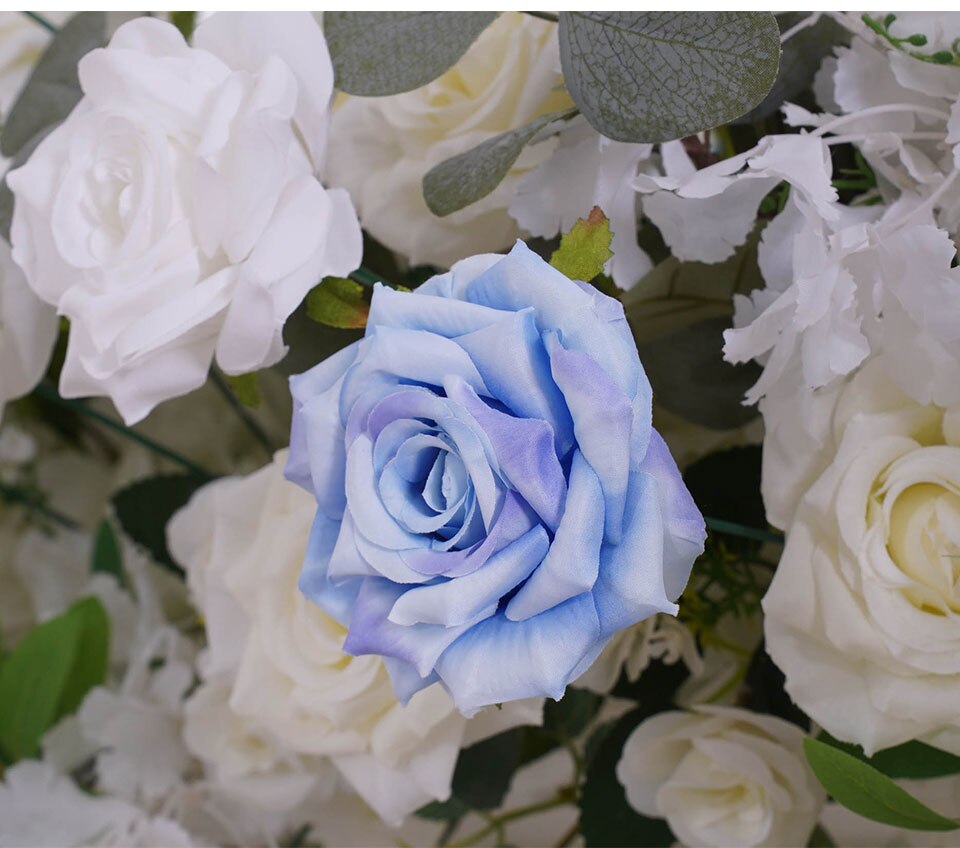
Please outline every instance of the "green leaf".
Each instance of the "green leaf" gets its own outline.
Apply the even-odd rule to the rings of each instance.
[[[82,96],[77,73],[78,62],[88,51],[106,44],[106,14],[102,12],[80,12],[69,19],[57,32],[35,66],[5,121],[0,139],[0,154],[11,159],[27,144],[38,135],[64,120]]]
[[[172,11],[169,13],[171,22],[181,33],[188,41],[192,36],[197,23],[197,15],[196,11]]]
[[[835,747],[814,739],[806,738],[803,743],[807,759],[817,778],[838,803],[866,818],[897,827],[928,831],[948,831],[960,828],[960,822],[947,818],[932,810],[898,786],[888,777],[859,759]]]
[[[494,12],[377,12],[342,11],[324,13],[324,30],[334,67],[336,88],[349,94],[364,96],[385,96],[416,89],[436,79],[457,63],[476,39],[500,13]]]
[[[519,766],[522,747],[522,728],[514,728],[471,745],[460,752],[452,781],[452,796],[471,809],[493,809],[500,805],[508,789],[514,773]]]
[[[614,255],[610,247],[613,236],[609,224],[609,220],[599,206],[594,206],[586,219],[578,219],[572,229],[562,237],[559,247],[553,254],[550,260],[552,266],[571,279],[589,282],[602,273],[605,263]]]
[[[810,87],[823,59],[832,53],[834,47],[850,43],[850,33],[827,14],[823,14],[815,24],[799,31],[784,44],[776,80],[766,97],[751,111],[733,122],[739,124],[753,123],[774,114],[787,101],[793,102],[804,90]],[[808,16],[810,12],[786,12],[776,15],[780,32],[785,32]]]
[[[335,277],[327,277],[308,293],[306,301],[307,314],[312,319],[327,326],[342,329],[361,329],[365,327],[369,310],[369,304],[365,297],[365,287],[350,279]]]
[[[818,824],[814,829],[807,843],[807,848],[836,848],[836,844],[823,826]]]
[[[183,569],[173,561],[166,544],[166,525],[174,513],[187,503],[194,492],[209,480],[190,474],[157,475],[134,483],[115,494],[112,503],[117,518],[125,533],[138,544],[147,550],[157,562],[182,575]]]
[[[240,402],[245,406],[256,409],[260,406],[261,398],[258,375],[255,371],[240,375],[230,375],[224,374],[227,383]]]
[[[548,699],[544,705],[544,727],[565,739],[572,740],[585,730],[602,706],[602,697],[591,691],[570,686],[566,690],[561,700],[555,701]]]
[[[99,572],[113,575],[122,588],[126,583],[121,551],[114,531],[109,521],[105,519],[99,525],[95,538],[91,562],[91,570],[95,573]]]
[[[432,168],[423,178],[423,193],[427,206],[437,216],[444,217],[475,202],[493,191],[505,177],[526,145],[553,122],[570,118],[577,112],[574,108],[544,115],[519,128],[498,135],[463,153],[446,160]]]
[[[109,622],[101,603],[96,598],[85,598],[76,602],[64,613],[37,626],[24,637],[0,668],[0,748],[7,761],[36,756],[42,735],[62,717],[76,710],[89,690],[104,681],[108,662]]]
[[[732,121],[756,106],[768,93],[776,78],[780,51],[779,31],[774,16],[767,12],[588,12],[560,12],[559,17],[560,53],[565,82],[571,96],[589,122],[606,137],[625,142],[661,142],[679,138]]]
[[[436,821],[447,821],[460,819],[469,812],[470,808],[457,798],[453,797],[443,802],[434,801],[422,807],[416,811],[415,815],[421,818]]]
[[[960,757],[916,740],[879,751],[871,757],[867,757],[860,746],[837,740],[822,730],[817,739],[845,752],[870,765],[889,777],[897,779],[926,779],[956,774],[960,774]]]

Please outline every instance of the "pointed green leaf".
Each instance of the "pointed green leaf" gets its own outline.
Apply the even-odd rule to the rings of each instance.
[[[240,402],[246,406],[255,409],[259,407],[261,400],[258,377],[255,371],[240,375],[224,375],[228,384]]]
[[[64,120],[82,96],[77,73],[78,62],[88,51],[106,44],[106,14],[102,12],[80,12],[72,17],[55,34],[45,52],[39,59],[5,121],[0,139],[0,154],[11,159],[25,145],[42,132]]]
[[[386,96],[416,89],[439,77],[455,64],[499,13],[450,11],[442,12],[386,12],[341,11],[324,13],[324,30],[335,71],[335,84],[338,89],[349,94],[364,96]]]
[[[573,99],[591,125],[608,138],[626,142],[664,142],[730,122],[759,104],[769,91],[777,75],[780,50],[779,28],[771,12],[577,12],[559,14],[560,51],[565,83]]]
[[[956,755],[915,740],[879,751],[871,757],[867,758],[860,746],[836,740],[825,731],[820,732],[818,739],[851,755],[867,763],[889,777],[897,779],[923,779],[960,774],[960,758]]]
[[[101,604],[96,598],[85,598],[76,602],[64,613],[37,626],[22,639],[0,668],[0,748],[8,762],[36,755],[42,735],[59,719],[76,710],[89,690],[104,681],[108,662],[109,622]]]
[[[947,818],[932,810],[898,786],[888,777],[866,763],[839,749],[814,739],[806,738],[803,744],[807,759],[817,778],[838,803],[866,818],[901,828],[930,831],[948,831],[960,828],[960,822]]]
[[[551,123],[572,117],[577,111],[570,109],[544,115],[521,127],[498,135],[467,151],[444,161],[432,168],[423,178],[423,193],[427,206],[437,216],[444,217],[475,202],[493,191],[505,177],[526,145]]]
[[[325,325],[341,329],[360,329],[365,326],[370,307],[366,300],[364,286],[350,279],[335,277],[327,277],[309,292],[306,303],[307,313],[310,318]]]
[[[601,209],[595,205],[586,219],[578,219],[572,229],[562,236],[559,247],[553,254],[550,260],[552,266],[571,279],[589,282],[602,273],[604,265],[614,255],[610,247],[613,238],[608,219]]]

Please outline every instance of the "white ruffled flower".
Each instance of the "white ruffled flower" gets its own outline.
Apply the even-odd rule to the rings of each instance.
[[[418,89],[389,97],[348,97],[335,110],[332,122],[328,176],[332,184],[347,187],[358,209],[365,230],[388,247],[406,256],[413,265],[428,263],[448,267],[465,256],[507,248],[521,233],[507,211],[522,178],[547,159],[556,144],[549,140],[528,146],[496,189],[481,200],[445,218],[433,216],[422,196],[422,178],[432,167],[510,129],[515,129],[542,115],[570,107],[572,102],[562,86],[556,25],[518,12],[505,12],[485,30],[458,63],[438,79]]]
[[[587,217],[594,206],[599,206],[609,219],[613,237],[611,248],[614,255],[607,263],[605,270],[621,289],[631,288],[653,267],[650,259],[637,243],[638,198],[631,184],[640,169],[650,170],[653,144],[627,144],[610,140],[600,135],[582,120],[575,120],[559,134],[559,146],[546,162],[523,178],[509,207],[510,214],[524,230],[535,236],[551,238],[570,230],[578,219]]]
[[[194,843],[190,835],[171,819],[162,816],[152,817],[138,807],[116,798],[91,795],[81,790],[47,763],[27,759],[8,769],[0,786],[0,844],[28,848],[56,845],[143,848],[162,845],[166,848],[190,848]]]
[[[730,707],[702,706],[690,712],[675,711],[657,714],[641,723],[628,738],[616,771],[631,806],[645,816],[665,818],[679,841],[690,846],[804,846],[817,821],[826,795],[806,763],[802,747],[803,734],[799,728],[779,718]]]
[[[960,754],[960,723],[956,710],[960,681],[960,404],[947,409],[914,401],[889,380],[878,361],[871,362],[846,384],[836,399],[828,437],[809,465],[822,471],[803,496],[789,529],[786,546],[764,603],[767,650],[786,676],[786,689],[796,703],[835,737],[862,745],[868,753],[916,738]]]
[[[197,605],[204,615],[209,647],[199,663],[205,682],[187,705],[185,738],[196,754],[206,761],[210,773],[235,780],[245,775],[317,771],[317,757],[329,758],[340,773],[386,822],[397,825],[406,815],[431,800],[447,798],[459,748],[513,726],[540,722],[542,701],[520,702],[485,711],[468,722],[439,685],[417,692],[405,708],[397,702],[383,660],[375,656],[350,657],[341,651],[346,630],[303,596],[297,586],[315,508],[312,498],[283,478],[284,454],[280,453],[271,464],[247,477],[223,480],[204,487],[169,524],[168,541],[172,553],[185,568]],[[219,707],[221,734],[212,739],[208,731]]]
[[[349,198],[344,191],[326,191],[315,176],[322,165],[333,72],[318,23],[308,14],[219,14],[199,25],[191,48],[172,24],[141,16],[119,27],[107,48],[91,51],[78,64],[84,99],[7,180],[16,198],[11,235],[14,256],[33,291],[71,320],[70,341],[60,383],[64,396],[110,395],[127,423],[141,419],[160,401],[188,392],[204,382],[213,357],[225,372],[239,375],[277,362],[284,355],[283,322],[322,275],[346,275],[360,263],[361,235]]]

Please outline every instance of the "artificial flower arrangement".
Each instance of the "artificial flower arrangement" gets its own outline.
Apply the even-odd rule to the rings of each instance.
[[[550,846],[785,846],[953,844],[960,826],[960,223],[960,13],[562,12],[95,13],[0,14],[0,153],[7,160],[0,201],[0,845]]]

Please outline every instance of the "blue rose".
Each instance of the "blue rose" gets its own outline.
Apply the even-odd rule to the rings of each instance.
[[[345,652],[383,655],[400,700],[439,679],[465,714],[486,705],[533,696],[562,697],[566,685],[589,667],[613,633],[657,612],[675,613],[694,559],[702,551],[705,525],[662,439],[651,425],[651,391],[620,304],[583,283],[570,281],[519,242],[507,256],[481,255],[464,260],[410,294],[378,286],[373,295],[365,338],[290,381],[295,405],[287,477],[314,493],[319,504],[300,581],[302,592],[346,627]]]

